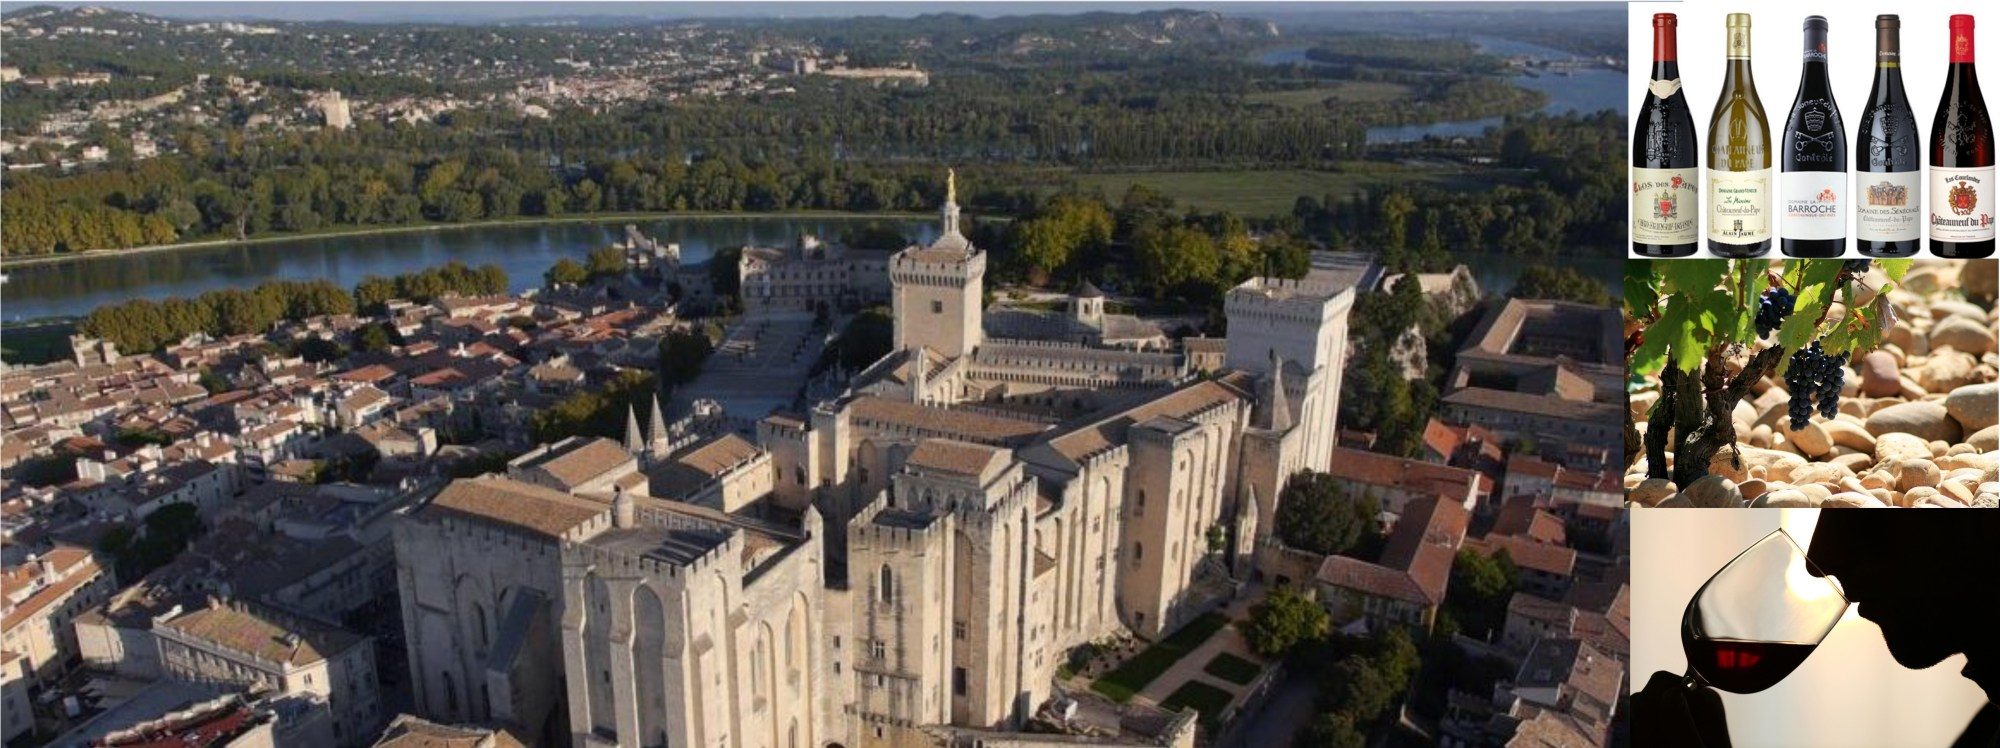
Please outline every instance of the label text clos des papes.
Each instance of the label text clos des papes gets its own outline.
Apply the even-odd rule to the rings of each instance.
[[[1631,171],[1634,191],[1632,202],[1632,241],[1655,245],[1682,245],[1695,243],[1698,239],[1698,214],[1696,208],[1699,199],[1697,171],[1693,169],[1651,169],[1634,167]]]

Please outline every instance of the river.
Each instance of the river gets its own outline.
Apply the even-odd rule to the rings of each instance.
[[[1515,85],[1546,94],[1549,101],[1540,111],[1549,114],[1592,113],[1606,109],[1622,110],[1628,78],[1624,72],[1601,67],[1590,67],[1572,71],[1567,75],[1546,72],[1535,75],[1516,75],[1510,79]],[[1427,136],[1448,137],[1475,137],[1503,123],[1502,116],[1476,119],[1448,121],[1417,125],[1371,127],[1367,130],[1366,141],[1370,144],[1388,144],[1420,140]],[[1471,36],[1478,51],[1505,57],[1523,57],[1535,60],[1573,61],[1580,59],[1578,55],[1545,46],[1491,36]],[[1291,47],[1266,51],[1254,57],[1257,62],[1271,65],[1316,64],[1306,56],[1307,47]]]
[[[368,275],[391,276],[457,261],[471,265],[496,264],[505,270],[516,291],[538,286],[545,270],[564,256],[579,261],[591,250],[623,239],[623,225],[634,222],[652,237],[681,244],[683,263],[705,262],[718,249],[749,245],[776,246],[794,241],[801,233],[836,239],[842,231],[872,220],[889,222],[913,240],[928,242],[937,235],[936,220],[902,216],[891,218],[796,216],[748,216],[744,217],[703,217],[458,227],[426,231],[307,238],[117,254],[6,267],[7,281],[0,289],[0,306],[7,321],[82,315],[103,304],[138,298],[186,297],[221,288],[247,288],[269,280],[330,280],[347,289]]]

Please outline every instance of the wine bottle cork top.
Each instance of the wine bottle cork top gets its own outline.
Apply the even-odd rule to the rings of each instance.
[[[1672,27],[1677,26],[1677,15],[1670,13],[1658,13],[1653,16],[1653,25],[1656,27]]]
[[[1747,28],[1751,26],[1751,18],[1749,14],[1745,13],[1732,13],[1727,15],[1726,23],[1726,27],[1731,28]]]
[[[1900,27],[1900,21],[1898,16],[1894,14],[1886,14],[1877,16],[1876,23],[1877,29],[1891,29]]]
[[[1809,16],[1805,19],[1803,28],[1807,30],[1826,30],[1828,27],[1828,22],[1826,18],[1822,16],[1814,15]]]
[[[1964,29],[1971,30],[1974,26],[1974,17],[1971,15],[1961,14],[1951,15],[1949,22],[1949,27],[1953,29]]]

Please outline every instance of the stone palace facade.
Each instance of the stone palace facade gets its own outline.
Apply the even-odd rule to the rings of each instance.
[[[1333,276],[1248,280],[1227,294],[1229,333],[1219,365],[1197,365],[1189,350],[1137,350],[1087,342],[989,338],[981,305],[987,256],[959,231],[959,207],[948,197],[938,240],[898,252],[888,262],[897,349],[858,376],[843,396],[759,422],[755,447],[695,445],[680,460],[606,440],[570,440],[501,473],[456,481],[410,514],[397,530],[397,559],[416,710],[433,721],[503,725],[540,742],[586,746],[795,748],[1008,745],[1191,746],[1192,715],[1129,715],[1094,735],[1032,735],[1018,730],[1061,695],[1055,673],[1067,649],[1122,632],[1158,639],[1226,599],[1256,564],[1286,475],[1329,467],[1352,291]],[[709,479],[726,495],[763,494],[753,501],[691,502]],[[671,469],[674,481],[644,478]]]

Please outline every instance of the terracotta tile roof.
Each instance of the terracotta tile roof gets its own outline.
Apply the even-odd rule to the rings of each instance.
[[[1480,387],[1466,387],[1443,397],[1443,403],[1455,406],[1515,412],[1556,419],[1597,422],[1615,422],[1622,410],[1622,406],[1590,401],[1575,401],[1553,396],[1514,392]]]
[[[945,439],[926,439],[910,455],[906,464],[917,467],[978,478],[986,475],[998,466],[1004,466],[1010,459],[1010,450]]]
[[[1188,384],[1169,393],[1052,439],[1049,444],[1054,451],[1073,462],[1080,462],[1107,449],[1124,444],[1126,430],[1133,424],[1161,416],[1186,420],[1210,408],[1247,398],[1241,390],[1224,383],[1231,380],[1208,380]]]
[[[65,545],[54,548],[42,557],[54,567],[57,579],[44,579],[38,564],[23,564],[7,569],[0,576],[0,587],[4,587],[4,596],[8,606],[0,622],[0,631],[10,631],[51,606],[69,597],[74,591],[99,577],[103,573],[88,549]],[[45,585],[28,594],[16,604],[12,602],[15,596],[27,592],[28,586],[37,583]]]
[[[714,439],[676,459],[677,462],[712,478],[720,476],[733,468],[757,457],[762,451],[758,446],[732,433]]]
[[[523,748],[523,744],[507,731],[475,727],[465,727],[439,724],[411,715],[404,714],[397,717],[374,744],[372,748]]]
[[[635,459],[622,445],[610,439],[598,437],[585,440],[558,452],[555,448],[564,446],[561,442],[551,448],[551,453],[539,460],[524,464],[523,468],[539,468],[572,489],[599,477],[612,470]]]
[[[1575,607],[1567,603],[1551,600],[1525,592],[1516,592],[1509,601],[1508,612],[1510,617],[1518,616],[1524,618],[1549,622],[1560,625],[1566,631],[1570,618],[1576,611]]]
[[[1456,550],[1463,541],[1469,516],[1461,504],[1425,497],[1412,502],[1406,509],[1385,545],[1380,564],[1332,555],[1322,563],[1318,576],[1322,582],[1376,596],[1403,600],[1428,606],[1440,604],[1444,599]]]
[[[427,517],[434,513],[467,519],[553,539],[608,509],[608,504],[503,477],[490,475],[455,481],[438,494],[420,513]]]
[[[230,606],[216,606],[188,613],[160,623],[156,627],[170,629],[193,639],[215,645],[228,650],[295,667],[313,664],[341,654],[362,641],[362,637],[342,630],[313,624],[302,619],[281,619],[276,615]]]
[[[1560,519],[1536,505],[1534,496],[1515,496],[1506,500],[1488,536],[1501,535],[1520,536],[1535,542],[1566,545],[1566,527]]]
[[[988,444],[1008,444],[1022,442],[1046,430],[1046,425],[964,410],[923,406],[903,401],[871,396],[860,396],[850,403],[853,418],[900,426],[932,435]]]
[[[1406,601],[1423,605],[1432,604],[1424,591],[1409,574],[1351,557],[1332,555],[1323,561],[1317,574],[1318,581],[1338,588],[1358,591],[1368,595]]]
[[[1585,735],[1572,721],[1550,712],[1540,712],[1533,717],[1521,722],[1516,726],[1513,736],[1504,744],[1504,748],[1597,748],[1599,742]]]
[[[1424,495],[1445,496],[1460,501],[1469,494],[1477,492],[1483,484],[1483,476],[1476,471],[1391,456],[1363,450],[1334,447],[1329,471],[1335,477],[1371,486],[1392,487]]]
[[[1564,577],[1570,576],[1574,568],[1577,552],[1571,548],[1536,542],[1512,535],[1498,536],[1490,534],[1484,538],[1467,540],[1465,546],[1485,555],[1494,555],[1503,550],[1507,551],[1512,562],[1518,567]]]

